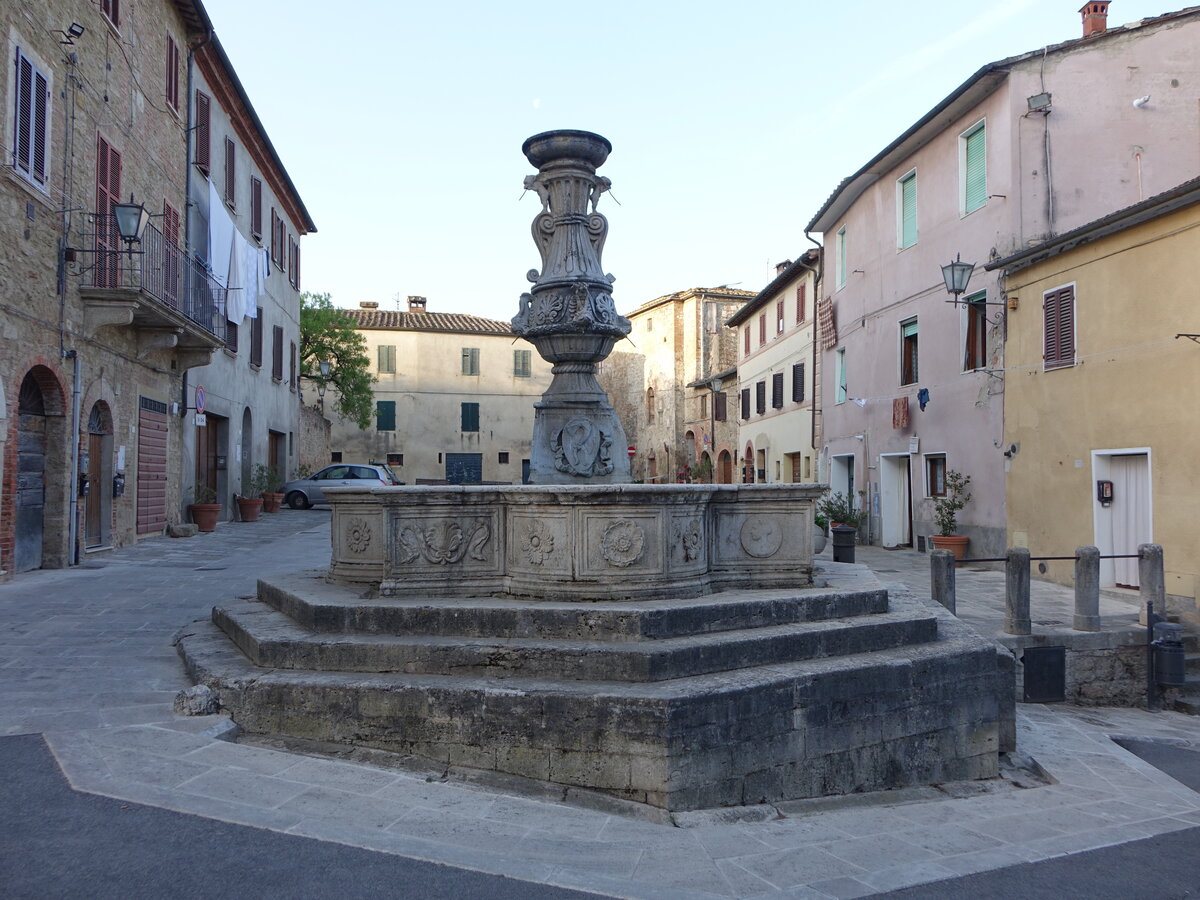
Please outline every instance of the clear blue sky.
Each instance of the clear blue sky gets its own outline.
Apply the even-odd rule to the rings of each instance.
[[[518,202],[524,176],[534,171],[519,150],[528,135],[557,128],[581,128],[607,136],[615,149],[602,171],[614,184],[599,208],[611,219],[604,268],[616,276],[614,299],[622,312],[676,289],[727,284],[758,291],[772,278],[772,264],[810,248],[802,229],[832,189],[986,62],[1081,36],[1080,0],[1009,0],[992,3],[860,0],[839,3],[651,0],[539,5],[461,0],[457,3],[287,0],[204,0],[216,30],[320,232],[303,240],[303,288],[330,294],[340,307],[372,299],[388,310],[411,293],[428,297],[430,311],[463,312],[507,321],[516,313],[526,271],[541,264],[528,227],[539,206],[533,193]],[[1182,7],[1159,0],[1113,0],[1110,27]]]

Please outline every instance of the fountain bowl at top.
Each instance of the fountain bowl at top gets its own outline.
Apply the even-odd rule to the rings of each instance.
[[[529,138],[522,144],[522,150],[531,164],[539,168],[548,162],[559,159],[578,159],[589,163],[596,168],[604,163],[612,149],[611,143],[600,135],[586,131],[565,129],[540,133]]]

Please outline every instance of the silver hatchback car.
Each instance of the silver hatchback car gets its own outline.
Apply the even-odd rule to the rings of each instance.
[[[339,486],[362,486],[371,482],[386,486],[402,484],[387,466],[376,464],[369,465],[336,463],[325,467],[307,478],[293,480],[285,483],[282,489],[287,504],[293,509],[306,509],[317,503],[325,503],[323,488]]]

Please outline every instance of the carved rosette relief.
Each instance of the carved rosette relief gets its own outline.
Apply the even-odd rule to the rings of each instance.
[[[757,558],[769,558],[779,551],[783,542],[783,530],[776,519],[763,517],[748,517],[744,522],[740,531],[740,542],[743,549],[748,555]]]
[[[370,545],[372,537],[372,530],[369,523],[361,518],[353,518],[347,523],[346,536],[346,545],[353,552],[359,554],[366,552]]]
[[[477,561],[487,561],[486,547],[491,537],[491,529],[487,521],[479,520],[467,526],[452,520],[441,520],[423,528],[413,524],[404,525],[399,529],[398,550],[398,561],[404,565],[420,559],[435,565],[445,565],[461,563],[467,556]]]
[[[541,520],[533,519],[523,524],[522,528],[521,549],[529,563],[540,566],[554,550],[555,543],[554,538]]]
[[[676,532],[685,562],[690,562],[700,558],[702,542],[702,534],[699,519],[691,519],[686,522],[682,522],[677,525]]]
[[[641,527],[631,520],[622,520],[610,523],[603,533],[600,544],[601,555],[612,566],[622,568],[632,565],[641,558],[645,545],[645,535]]]
[[[551,444],[556,470],[580,477],[610,474],[614,468],[611,456],[611,437],[585,418],[573,418],[554,434]]]

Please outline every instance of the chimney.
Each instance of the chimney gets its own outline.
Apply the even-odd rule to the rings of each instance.
[[[408,313],[422,313],[426,312],[426,306],[427,302],[425,297],[421,296],[410,296],[407,297]]]
[[[1094,0],[1087,3],[1080,9],[1083,27],[1083,37],[1086,38],[1103,33],[1108,29],[1106,24],[1109,0]]]
[[[785,260],[775,265],[776,276],[782,274],[788,267],[792,265],[792,260]]]
[[[360,308],[368,310],[373,310],[378,308],[379,303],[374,301],[360,301],[359,304]]]

